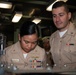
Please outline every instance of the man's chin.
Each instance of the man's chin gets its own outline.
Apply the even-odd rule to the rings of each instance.
[[[31,51],[26,51],[24,52],[29,53]]]
[[[28,53],[32,51],[33,50],[26,50],[28,51],[25,50],[26,53]]]

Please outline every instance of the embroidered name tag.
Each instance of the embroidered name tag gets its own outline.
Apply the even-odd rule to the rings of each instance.
[[[12,62],[19,62],[19,59],[12,59]]]

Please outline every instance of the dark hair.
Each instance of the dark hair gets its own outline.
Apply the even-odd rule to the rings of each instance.
[[[36,23],[29,21],[27,21],[23,23],[20,28],[20,37],[23,37],[25,35],[30,35],[36,33],[37,33],[38,37],[39,35],[39,30],[37,24],[34,24]]]
[[[67,4],[65,3],[67,2],[61,1],[57,1],[57,2],[53,4],[52,9],[63,6],[65,7],[66,12],[69,12],[69,9]]]

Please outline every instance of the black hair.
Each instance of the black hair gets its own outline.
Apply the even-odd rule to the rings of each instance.
[[[34,24],[36,23],[29,21],[27,21],[23,23],[20,28],[20,37],[22,37],[26,35],[30,35],[36,33],[39,37],[39,29],[37,25],[38,24]]]
[[[69,12],[69,9],[67,3],[63,1],[57,1],[57,2],[53,4],[52,9],[63,6],[64,7],[65,7],[66,12]]]

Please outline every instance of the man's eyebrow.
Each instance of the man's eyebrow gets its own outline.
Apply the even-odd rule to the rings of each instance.
[[[29,42],[31,41],[25,40],[23,41],[27,42]],[[36,40],[32,42],[37,42],[39,40]]]

